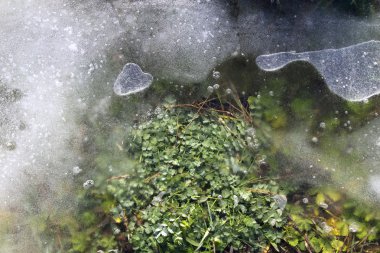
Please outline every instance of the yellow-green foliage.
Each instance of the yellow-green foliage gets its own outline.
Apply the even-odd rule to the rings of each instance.
[[[362,203],[359,204],[357,201],[348,199],[341,193],[331,188],[314,188],[309,191],[309,196],[308,203],[298,202],[289,206],[290,220],[286,227],[285,240],[293,247],[303,252],[321,252],[325,253],[336,252],[360,252],[364,249],[368,252],[378,252],[376,247],[371,249],[370,243],[379,239],[380,225],[380,213],[376,210]]]

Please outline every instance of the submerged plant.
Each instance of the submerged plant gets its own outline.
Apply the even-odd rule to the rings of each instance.
[[[312,92],[297,93],[299,89],[289,93],[296,94],[284,102],[284,98],[291,88],[286,88],[278,83],[272,83],[281,87],[265,87],[256,96],[241,100],[229,92],[224,98],[216,91],[217,98],[189,104],[164,104],[128,131],[124,127],[94,126],[101,129],[101,135],[96,132],[91,150],[97,150],[85,162],[99,170],[93,178],[95,186],[80,190],[80,205],[77,217],[68,217],[45,227],[44,234],[57,233],[58,245],[56,252],[146,252],[373,252],[377,252],[380,218],[377,212],[333,189],[293,184],[285,177],[292,177],[291,172],[284,173],[284,166],[278,158],[292,159],[288,154],[276,146],[275,131],[281,132],[301,123],[309,129],[311,134],[318,136],[321,143],[336,135],[341,126],[330,123],[328,119],[336,115],[331,108],[351,114],[343,113],[341,119],[350,119],[354,126],[360,123],[356,114],[364,118],[363,111],[371,117],[378,109],[377,103],[361,104],[351,104],[340,101],[329,104],[330,100],[319,101],[312,97]],[[80,185],[89,179],[77,175]],[[320,106],[327,103],[326,109]]]
[[[140,252],[221,252],[227,249],[254,251],[271,245],[277,249],[283,234],[280,229],[285,223],[286,219],[283,213],[284,206],[275,198],[279,193],[279,188],[276,182],[257,177],[260,143],[253,128],[241,119],[219,113],[212,110],[201,112],[182,108],[180,109],[168,109],[153,119],[141,125],[133,131],[130,138],[126,143],[130,143],[129,152],[140,161],[128,178],[120,180],[108,186],[108,192],[115,196],[117,206],[112,211],[116,225],[133,249]]]

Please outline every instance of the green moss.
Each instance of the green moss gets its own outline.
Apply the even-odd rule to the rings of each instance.
[[[313,111],[313,105],[314,103],[312,99],[307,99],[297,98],[293,100],[290,105],[291,109],[294,114],[296,118],[304,120],[309,119]]]

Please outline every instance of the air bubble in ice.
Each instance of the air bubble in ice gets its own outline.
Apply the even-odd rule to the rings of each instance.
[[[379,137],[376,142],[375,145],[378,147],[380,147],[380,137]]]
[[[359,229],[359,225],[357,223],[353,222],[349,225],[349,230],[351,233],[355,233],[358,232]]]
[[[212,75],[214,79],[219,79],[221,75],[219,71],[213,71]]]
[[[160,192],[157,196],[153,197],[152,204],[153,205],[157,206],[158,204],[162,202],[162,199],[166,192],[162,191],[163,192]]]
[[[5,147],[9,150],[15,150],[16,148],[16,143],[13,141],[9,141],[5,143]]]
[[[92,180],[87,180],[87,181],[83,183],[83,188],[85,189],[89,189],[94,186],[94,181]]]
[[[273,197],[273,198],[277,204],[280,209],[283,210],[284,210],[285,207],[287,203],[287,198],[286,196],[281,194],[281,195],[279,194],[274,196]]]
[[[314,136],[315,137],[312,137],[311,141],[314,143],[318,143],[318,138]]]
[[[72,170],[73,174],[76,175],[77,175],[82,172],[82,169],[78,166],[74,166]]]
[[[361,101],[367,99],[372,96],[380,93],[380,73],[377,68],[363,68],[363,66],[376,66],[380,58],[380,41],[373,40],[338,49],[327,49],[323,50],[297,53],[293,52],[283,52],[261,56],[257,57],[256,62],[260,68],[266,71],[275,71],[282,68],[291,62],[302,61],[311,63],[319,72],[331,91],[340,96],[348,100],[355,101]],[[365,57],[363,57],[363,50],[365,53]]]
[[[327,209],[328,208],[328,204],[324,202],[322,202],[318,204],[319,207],[323,209]]]
[[[120,234],[121,230],[117,227],[116,226],[112,227],[112,231],[114,235],[116,235]],[[108,252],[110,252],[109,250]]]
[[[237,207],[239,203],[239,199],[238,196],[234,195],[233,196],[234,208],[236,208]]]
[[[137,93],[147,88],[152,84],[153,80],[153,76],[148,73],[144,73],[138,65],[134,63],[127,63],[123,68],[123,69],[115,81],[113,89],[115,93],[120,96],[126,96],[132,94]]]
[[[330,233],[332,231],[332,227],[327,224],[326,222],[322,222],[320,226],[321,226],[322,230],[326,233]]]
[[[72,51],[77,52],[78,50],[78,48],[76,44],[75,43],[71,43],[73,44],[70,44],[68,48]]]

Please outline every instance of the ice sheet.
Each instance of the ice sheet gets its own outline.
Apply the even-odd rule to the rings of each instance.
[[[137,93],[147,88],[151,85],[153,80],[153,76],[148,73],[144,73],[138,65],[134,63],[127,63],[123,68],[122,72],[118,76],[114,84],[114,91],[116,95],[122,96],[126,96],[132,94]]]
[[[260,68],[266,71],[275,71],[280,69],[293,62],[302,61],[312,64],[318,71],[328,86],[331,91],[348,100],[355,101],[361,101],[380,93],[380,41],[373,40],[338,49],[327,49],[323,50],[297,53],[293,52],[283,52],[266,55],[262,55],[256,58],[256,62]]]

